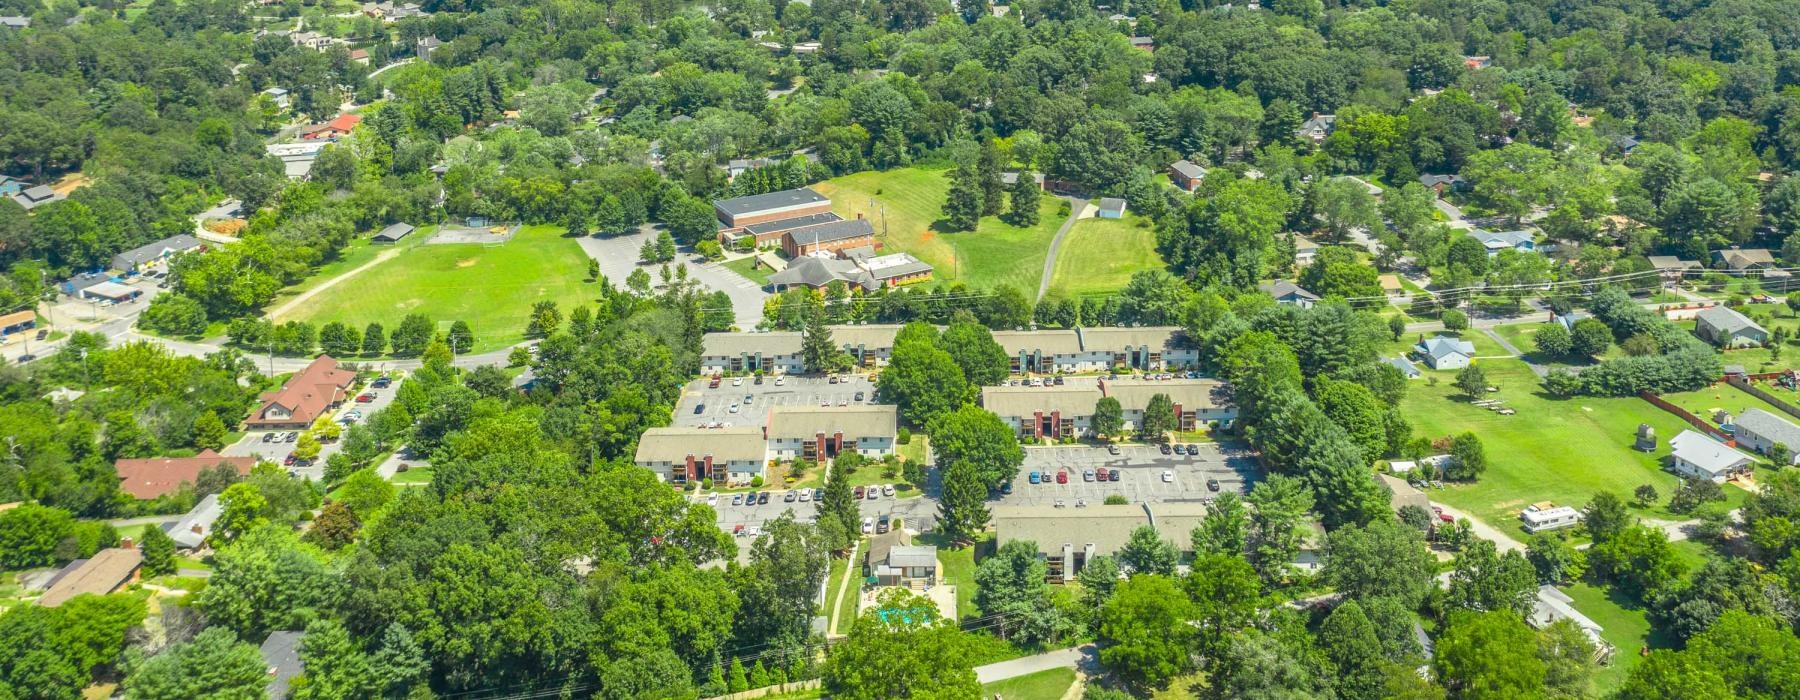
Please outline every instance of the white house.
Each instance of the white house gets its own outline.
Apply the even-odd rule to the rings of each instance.
[[[1472,343],[1448,336],[1439,336],[1417,342],[1413,349],[1430,367],[1437,370],[1460,369],[1469,365],[1474,357],[1474,348]]]
[[[1583,520],[1582,512],[1568,506],[1552,506],[1546,503],[1529,506],[1520,513],[1523,529],[1530,534],[1575,526]]]
[[[1685,430],[1670,441],[1671,459],[1670,469],[1677,474],[1686,477],[1707,479],[1716,483],[1722,483],[1734,476],[1749,472],[1753,463],[1750,457],[1706,435],[1690,430]]]
[[[709,333],[704,336],[701,363],[702,373],[744,372],[785,373],[800,373],[804,371],[801,349],[801,334],[797,332],[769,332],[765,333]]]
[[[820,460],[835,456],[846,450],[854,450],[867,457],[880,458],[893,452],[897,431],[897,412],[893,405],[866,405],[831,407],[786,405],[772,407],[765,430],[771,459],[807,459]]]
[[[1536,252],[1535,235],[1530,231],[1519,230],[1515,231],[1493,232],[1477,229],[1470,229],[1465,234],[1482,243],[1490,256],[1497,255],[1499,251],[1511,248],[1523,252]]]
[[[754,427],[740,427],[711,429],[695,427],[660,427],[646,430],[640,438],[634,461],[639,466],[652,470],[660,480],[679,485],[695,480],[710,478],[717,482],[742,483],[764,475],[767,453],[762,429]]]
[[[1560,620],[1569,620],[1583,631],[1595,648],[1594,660],[1598,663],[1603,663],[1616,651],[1613,646],[1602,638],[1603,627],[1574,608],[1572,597],[1550,585],[1541,585],[1537,592],[1532,612],[1526,621],[1534,628],[1542,629]]]

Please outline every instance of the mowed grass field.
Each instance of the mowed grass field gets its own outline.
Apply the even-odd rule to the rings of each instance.
[[[1541,501],[1579,507],[1600,490],[1612,491],[1629,500],[1632,490],[1645,483],[1656,486],[1665,504],[1678,479],[1660,468],[1670,440],[1688,424],[1639,398],[1554,398],[1542,393],[1536,377],[1522,361],[1505,359],[1478,360],[1490,384],[1501,388],[1485,398],[1501,399],[1517,413],[1508,417],[1468,403],[1454,386],[1454,373],[1426,371],[1426,377],[1437,377],[1436,387],[1425,378],[1411,382],[1400,408],[1419,436],[1436,439],[1472,431],[1481,438],[1489,461],[1488,470],[1473,484],[1453,484],[1427,495],[1524,539],[1517,515],[1524,506]],[[1649,454],[1632,449],[1638,424],[1647,423],[1657,431],[1660,449]],[[1687,519],[1659,505],[1635,511],[1641,516],[1669,520]],[[1725,493],[1734,501],[1743,499],[1743,491],[1727,484]]]
[[[933,226],[940,219],[949,188],[948,170],[915,167],[883,171],[866,171],[814,184],[812,188],[833,199],[834,211],[848,219],[861,215],[873,222],[883,253],[906,252],[935,267],[933,282],[961,282],[980,289],[1011,285],[1031,298],[1037,291],[1051,239],[1066,217],[1059,214],[1062,200],[1047,194],[1041,199],[1039,224],[1029,228],[1016,227],[993,217],[983,217],[976,231],[950,233]]]
[[[1133,274],[1145,270],[1162,269],[1164,264],[1157,251],[1155,230],[1141,217],[1129,214],[1123,219],[1088,218],[1077,221],[1063,238],[1053,270],[1049,294],[1070,298],[1114,293],[1124,288]]]
[[[983,697],[1000,697],[1009,700],[1060,700],[1075,681],[1075,670],[1068,668],[1055,668],[983,685]]]
[[[392,331],[408,313],[421,313],[447,329],[449,323],[459,319],[470,323],[477,340],[473,353],[497,350],[522,341],[532,303],[545,299],[557,302],[565,314],[575,305],[589,301],[597,293],[587,281],[587,259],[575,241],[561,237],[561,228],[552,226],[526,226],[505,244],[491,247],[479,244],[423,245],[424,233],[393,257],[330,285],[275,320],[298,319],[320,324],[338,320],[360,328],[373,321]],[[374,259],[382,249],[353,249],[338,273]],[[329,268],[306,284],[315,289],[333,277]]]

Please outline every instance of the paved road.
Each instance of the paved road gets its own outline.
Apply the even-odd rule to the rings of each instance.
[[[735,324],[742,330],[754,329],[762,319],[764,301],[771,295],[752,281],[718,263],[706,262],[686,250],[670,266],[686,266],[689,278],[708,288],[726,293],[732,300]],[[601,274],[616,286],[623,286],[625,280],[633,270],[642,267],[656,283],[660,265],[638,265],[640,250],[644,242],[657,236],[657,228],[646,224],[636,233],[610,237],[584,237],[576,240],[587,255],[600,263]]]
[[[1057,668],[1075,668],[1092,673],[1098,671],[1097,648],[1093,643],[1076,647],[1062,649],[976,667],[978,682],[985,684]]]
[[[1071,211],[1069,216],[1058,229],[1049,247],[1047,257],[1045,261],[1039,288],[1035,300],[1042,300],[1050,286],[1054,267],[1062,241],[1077,220],[1081,218],[1088,206],[1085,200],[1072,197],[1065,197],[1071,206]]]

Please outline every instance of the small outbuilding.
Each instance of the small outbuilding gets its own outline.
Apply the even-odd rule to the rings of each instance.
[[[399,222],[384,227],[372,237],[372,242],[376,244],[386,244],[390,245],[398,242],[415,231],[415,227],[409,223]]]

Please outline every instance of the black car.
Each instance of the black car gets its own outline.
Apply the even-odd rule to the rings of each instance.
[[[705,404],[697,404],[693,410],[693,414],[698,415],[702,414],[705,409]]]
[[[284,436],[284,442],[288,443],[292,443],[296,442],[300,433],[291,431]]]
[[[265,433],[262,439],[262,443],[268,443],[274,441],[277,437],[277,433]]]
[[[1117,469],[1113,469],[1109,471],[1109,482],[1117,482],[1121,480],[1121,470]]]
[[[886,514],[880,516],[877,525],[877,534],[886,534],[890,528],[890,516]]]
[[[372,382],[371,387],[377,389],[386,388],[391,385],[391,378],[384,376],[380,376]]]
[[[757,497],[757,501],[758,505],[764,504],[768,503],[769,499],[769,494],[766,490],[758,493]]]
[[[1211,491],[1216,492],[1220,490],[1220,482],[1216,479],[1208,479],[1206,483],[1207,488]]]
[[[38,329],[35,335],[35,339],[41,341],[46,339],[49,333],[49,329]]]
[[[815,502],[822,501],[825,491],[821,488],[814,488],[813,499]]]
[[[1009,481],[1000,485],[999,493],[1003,495],[1010,495],[1013,490],[1012,485]]]
[[[859,391],[855,395],[855,401],[861,402],[865,400],[865,392]]]
[[[1199,451],[1198,444],[1188,444],[1187,447],[1186,454],[1189,456],[1197,456]]]
[[[37,355],[26,353],[28,354],[23,354],[16,359],[19,364],[25,364],[37,359]]]
[[[1172,448],[1169,444],[1165,443],[1160,446],[1160,453],[1164,455],[1170,455],[1172,451]]]

